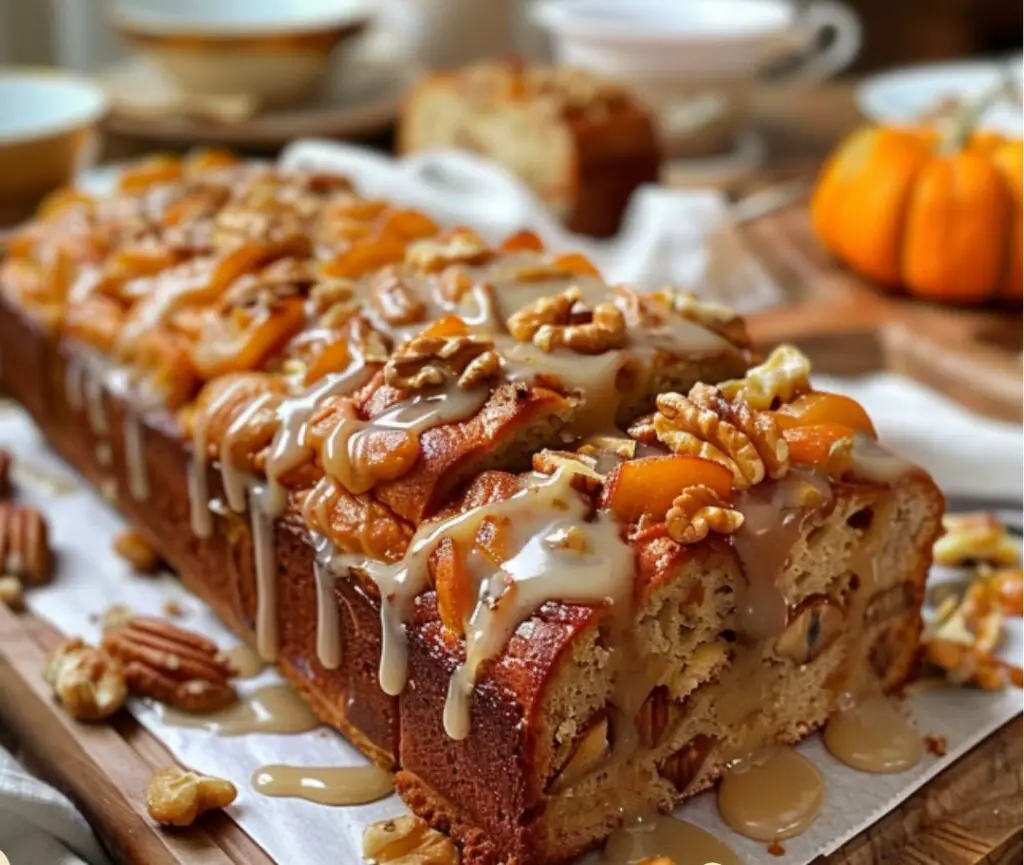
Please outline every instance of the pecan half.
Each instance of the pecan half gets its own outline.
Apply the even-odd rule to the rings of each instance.
[[[494,350],[490,338],[474,335],[446,337],[418,336],[396,350],[384,368],[385,381],[393,387],[409,390],[419,390],[443,385],[452,378],[457,379],[459,386],[465,389],[473,387],[495,376],[500,370],[500,359]]]
[[[657,768],[660,775],[670,781],[679,792],[684,792],[698,776],[705,761],[717,743],[715,738],[702,734],[698,734],[686,743],[679,749],[659,763]]]
[[[719,496],[711,488],[701,485],[695,485],[685,489],[674,501],[666,516],[666,526],[671,537],[682,544],[692,544],[703,540],[711,532],[726,535],[734,533],[743,525],[744,517],[740,512],[728,508]]]
[[[48,537],[48,523],[39,511],[31,507],[5,503],[0,505],[0,573],[12,575],[30,585],[40,585],[52,581],[53,559]]]
[[[674,705],[667,686],[661,685],[654,688],[649,694],[642,705],[636,717],[635,722],[641,743],[647,748],[656,748],[662,741],[674,716]]]
[[[126,683],[133,694],[152,698],[194,713],[214,711],[235,702],[238,696],[228,680],[237,673],[232,665],[220,655],[217,645],[198,634],[159,619],[136,616],[125,628],[107,633],[102,641],[103,648],[124,663]]]

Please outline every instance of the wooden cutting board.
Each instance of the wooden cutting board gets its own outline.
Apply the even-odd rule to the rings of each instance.
[[[0,732],[28,766],[62,789],[80,807],[115,860],[122,865],[274,865],[265,852],[224,813],[207,814],[191,829],[162,831],[146,815],[144,792],[152,771],[175,762],[162,744],[124,712],[107,724],[84,724],[73,721],[55,702],[41,676],[44,657],[62,638],[52,627],[30,614],[14,615],[0,603]],[[955,763],[893,811],[819,865],[889,865],[898,861],[920,865],[979,865],[983,863],[1019,863],[1021,858],[1023,727],[1019,716]]]
[[[830,257],[813,236],[805,203],[774,212],[747,224],[744,230],[753,248],[787,294],[787,304],[752,317],[748,326],[756,345],[767,349],[781,342],[795,343],[810,356],[817,370],[834,374],[856,374],[880,370],[901,372],[943,392],[974,410],[999,419],[1022,422],[1022,318],[1020,310],[989,310],[949,308],[887,294]]]

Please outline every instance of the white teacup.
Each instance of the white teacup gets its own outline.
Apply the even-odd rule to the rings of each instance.
[[[789,79],[822,80],[850,65],[861,45],[859,17],[841,0],[815,0],[801,9],[789,0],[542,0],[534,8],[535,19],[552,34],[556,59],[562,64],[584,68],[626,81],[661,108],[663,115],[684,118],[687,102],[702,107],[695,113],[708,115],[708,93],[720,96],[720,112],[731,129],[736,125],[743,89],[769,69],[797,55],[801,60]],[[819,47],[823,34],[831,32],[834,37],[826,47]]]

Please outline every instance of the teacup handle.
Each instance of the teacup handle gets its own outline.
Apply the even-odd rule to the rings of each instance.
[[[833,43],[822,50],[810,53],[796,71],[787,77],[805,80],[821,80],[829,78],[847,67],[855,58],[862,44],[862,27],[859,17],[854,10],[840,0],[812,0],[803,10],[800,20],[809,42],[813,45],[826,30],[834,33]]]

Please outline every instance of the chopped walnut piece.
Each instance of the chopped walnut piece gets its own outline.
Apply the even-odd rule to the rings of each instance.
[[[581,296],[579,289],[573,287],[553,296],[538,299],[510,316],[506,323],[510,333],[519,341],[532,341],[537,347],[549,352],[559,347],[565,347],[582,354],[598,354],[610,349],[619,348],[625,344],[627,336],[625,318],[617,306],[610,302],[598,303],[592,311],[580,308]]]
[[[225,808],[237,798],[237,788],[229,781],[185,770],[174,765],[157,771],[151,778],[146,792],[147,810],[152,819],[162,825],[183,827],[192,825],[199,816],[207,811]]]
[[[657,399],[658,412],[654,415],[652,423],[658,439],[678,454],[701,457],[721,464],[733,473],[735,487],[744,489],[759,483],[765,478],[766,466],[760,452],[774,453],[772,465],[777,473],[785,466],[787,451],[774,448],[770,431],[758,425],[756,417],[746,427],[759,439],[760,449],[746,432],[730,422],[731,415],[722,418],[716,411],[679,394],[661,394]]]
[[[446,337],[418,336],[396,350],[384,368],[385,381],[393,387],[410,390],[419,390],[443,385],[452,378],[456,378],[460,387],[468,389],[492,378],[500,371],[500,360],[493,349],[493,344],[487,337],[473,335]]]
[[[689,399],[702,407],[712,410],[722,419],[732,424],[748,437],[764,464],[765,473],[769,478],[778,479],[785,476],[789,469],[789,455],[788,446],[774,417],[769,413],[752,409],[747,403],[740,401],[734,402],[727,400],[717,388],[703,384],[697,384],[690,390]],[[852,438],[848,441],[852,447]]]
[[[1024,682],[1024,671],[995,657],[994,652],[1004,633],[1005,615],[1000,608],[972,610],[967,600],[951,596],[942,603],[934,619],[927,628],[922,640],[927,660],[944,671],[950,681],[959,684],[974,684],[985,690],[998,690],[1012,683],[1020,688]]]
[[[216,644],[197,634],[160,619],[136,617],[125,628],[105,634],[102,647],[123,662],[127,686],[133,694],[159,700],[194,714],[218,710],[237,701],[237,695],[229,680],[237,671],[221,655]]]
[[[703,540],[711,532],[727,535],[735,532],[743,525],[744,517],[740,512],[728,508],[719,496],[711,488],[701,485],[697,485],[687,488],[675,499],[666,516],[666,526],[671,537],[682,544],[692,544]]]
[[[944,535],[934,544],[934,559],[938,565],[957,566],[972,562],[984,562],[995,565],[1011,566],[1020,564],[1020,551],[1009,535],[1006,529],[992,513],[943,516]]]
[[[598,303],[589,322],[564,326],[542,325],[533,338],[533,343],[546,352],[562,346],[582,354],[597,354],[624,346],[627,336],[625,319],[622,313],[612,302]]]
[[[48,537],[48,523],[39,511],[31,507],[0,502],[0,573],[16,576],[28,585],[41,585],[51,581],[53,565],[51,550]]]
[[[579,452],[559,451],[546,449],[534,455],[532,459],[532,466],[535,471],[550,475],[561,469],[565,469],[573,473],[593,480],[600,483],[604,480],[604,476],[596,471],[597,460],[593,457]]]
[[[20,580],[14,576],[4,575],[0,577],[0,602],[10,609],[15,612],[21,612],[24,608],[24,590]]]
[[[568,325],[573,307],[582,299],[578,289],[570,288],[554,296],[541,298],[523,307],[507,319],[506,326],[513,337],[522,342],[531,341],[543,325]]]
[[[11,482],[11,475],[12,457],[9,451],[0,447],[0,500],[9,499],[12,491]]]
[[[449,837],[429,827],[426,822],[410,814],[374,823],[365,829],[363,837],[363,858],[376,865],[459,865],[460,859],[458,849]]]
[[[948,741],[945,735],[927,734],[923,738],[925,748],[932,754],[939,757],[945,756],[948,751]]]
[[[121,663],[106,652],[86,644],[79,638],[74,638],[61,644],[48,656],[42,675],[69,714],[80,720],[90,721],[106,719],[120,709],[127,698],[127,688]]]
[[[371,305],[390,326],[405,326],[424,321],[427,313],[427,306],[398,275],[394,269],[388,269],[377,276],[370,285],[369,296]]]
[[[113,546],[116,553],[130,564],[135,571],[141,574],[150,574],[156,571],[160,563],[159,554],[142,534],[134,530],[129,529],[118,533],[115,537]]]
[[[670,304],[673,310],[683,317],[717,333],[734,344],[744,345],[748,339],[743,318],[729,307],[697,298],[693,293],[675,293],[670,296]]]
[[[782,345],[775,349],[763,363],[748,370],[744,378],[720,383],[719,388],[729,399],[746,402],[755,410],[768,410],[776,403],[785,403],[810,390],[809,378],[811,369],[810,361],[798,349],[788,345]]]
[[[464,264],[475,265],[484,263],[495,255],[478,236],[469,231],[456,231],[448,241],[435,239],[421,240],[409,245],[405,253],[405,262],[420,273],[436,273],[453,264]]]
[[[786,855],[786,848],[779,840],[774,840],[768,844],[767,851],[770,855],[779,857]]]

